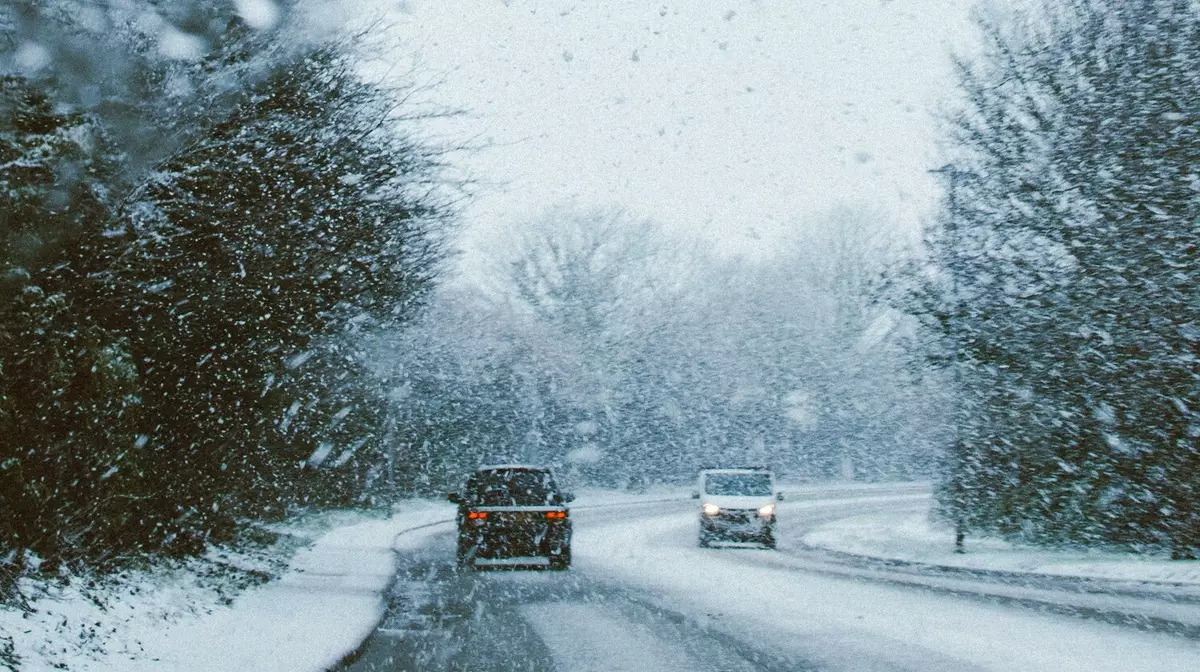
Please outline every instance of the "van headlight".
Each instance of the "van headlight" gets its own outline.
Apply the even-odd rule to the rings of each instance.
[[[714,516],[719,515],[720,509],[717,505],[710,503],[704,503],[702,506],[702,511],[704,515]]]
[[[768,518],[774,514],[775,510],[775,504],[768,504],[758,509],[758,513],[760,517]]]

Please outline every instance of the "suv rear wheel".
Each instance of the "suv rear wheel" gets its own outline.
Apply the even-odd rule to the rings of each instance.
[[[457,549],[456,558],[458,566],[466,566],[472,564],[475,549],[470,539],[460,536],[457,543]]]
[[[570,547],[563,547],[558,554],[549,556],[549,568],[556,570],[566,570],[570,566],[571,558]]]

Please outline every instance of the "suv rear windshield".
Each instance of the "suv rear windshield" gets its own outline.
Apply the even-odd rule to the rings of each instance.
[[[768,473],[710,473],[705,476],[705,492],[710,495],[727,496],[768,496],[772,495],[771,479]]]
[[[545,471],[521,469],[482,471],[469,477],[466,486],[466,495],[478,506],[543,506],[561,504],[556,499],[558,489],[550,473]]]

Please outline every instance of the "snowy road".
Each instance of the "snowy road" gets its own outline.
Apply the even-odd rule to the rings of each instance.
[[[909,488],[870,494],[826,492],[811,500],[794,498],[780,506],[780,549],[774,552],[750,547],[699,549],[696,544],[696,504],[693,500],[575,509],[575,565],[570,572],[526,571],[457,571],[453,564],[453,539],[450,527],[401,553],[399,574],[391,595],[388,615],[348,670],[556,670],[563,672],[594,670],[1200,670],[1200,600],[1185,590],[1164,595],[1139,584],[931,568],[892,562],[866,561],[804,546],[798,539],[809,529],[833,519],[884,508],[890,511],[927,507],[927,496]]]

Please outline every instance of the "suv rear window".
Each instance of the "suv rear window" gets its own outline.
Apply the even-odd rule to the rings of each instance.
[[[479,472],[469,477],[466,487],[466,494],[478,506],[544,506],[557,504],[554,497],[559,491],[549,471],[511,469]]]
[[[705,492],[710,495],[725,496],[768,496],[772,495],[771,479],[768,473],[710,473],[705,476]]]

